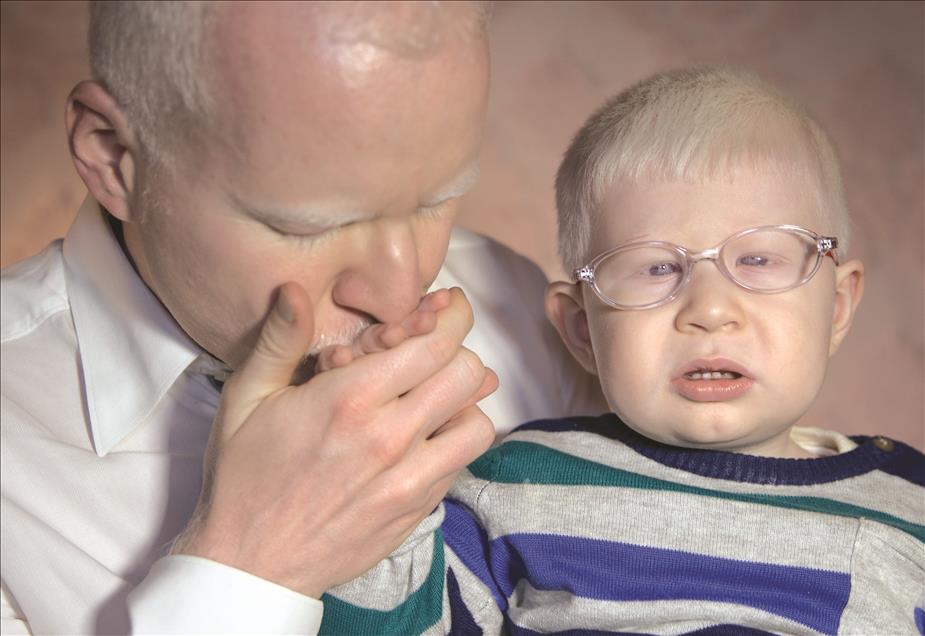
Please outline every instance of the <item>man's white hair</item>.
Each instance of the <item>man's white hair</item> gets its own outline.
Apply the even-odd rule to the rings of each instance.
[[[843,185],[835,149],[826,132],[797,103],[750,72],[727,67],[696,67],[657,74],[640,82],[607,101],[576,134],[561,163],[556,180],[560,256],[567,272],[572,272],[594,256],[588,253],[591,234],[601,198],[613,181],[702,181],[733,174],[740,167],[816,176],[816,199],[823,225],[815,231],[832,232],[839,240],[839,255],[845,255],[849,238],[849,222]]]
[[[89,51],[92,76],[107,89],[123,110],[145,152],[156,160],[165,161],[174,146],[192,126],[202,121],[208,109],[208,95],[200,71],[205,20],[213,5],[207,2],[147,1],[102,1],[90,1]]]
[[[178,144],[187,140],[192,127],[206,125],[212,104],[207,73],[202,72],[207,55],[208,19],[223,3],[192,1],[148,1],[100,0],[90,2],[89,50],[92,74],[116,99],[137,135],[144,151],[158,164],[170,166]],[[311,8],[324,13],[331,42],[347,43],[364,41],[399,55],[420,56],[439,44],[444,28],[458,28],[466,35],[484,35],[490,10],[488,2],[466,3],[472,11],[459,10],[457,3],[425,2],[385,3],[337,2],[311,4]]]

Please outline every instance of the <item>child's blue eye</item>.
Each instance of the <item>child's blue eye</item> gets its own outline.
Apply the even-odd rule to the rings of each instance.
[[[766,257],[758,255],[747,255],[739,258],[737,263],[740,265],[760,267],[770,265],[770,259]]]
[[[648,267],[647,274],[650,276],[668,276],[680,273],[681,269],[679,263],[669,262],[662,263],[654,264]]]

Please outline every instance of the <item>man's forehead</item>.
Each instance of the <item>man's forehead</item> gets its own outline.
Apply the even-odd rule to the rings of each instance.
[[[458,25],[444,28],[438,23],[456,20],[439,2],[444,20],[427,19],[429,9],[403,9],[404,3],[259,3],[224,3],[210,24],[206,66],[210,76],[205,78],[215,96],[215,119],[230,145],[240,144],[247,129],[262,125],[310,126],[314,135],[323,137],[325,132],[340,138],[334,127],[355,126],[368,116],[378,119],[401,117],[407,109],[388,108],[385,103],[401,94],[401,98],[428,102],[436,109],[451,108],[452,90],[446,90],[453,83],[487,79],[487,49],[483,37],[457,37],[464,29]],[[405,36],[393,29],[390,41],[406,40],[420,43],[427,39],[418,32],[437,27],[444,40],[427,55],[403,55],[393,47],[380,45],[388,40],[384,27],[398,23],[406,25]],[[391,8],[372,10],[367,4],[381,4]],[[378,120],[373,126],[388,131]],[[414,2],[410,6],[436,4]]]
[[[272,58],[280,54],[287,63],[294,58],[326,50],[364,45],[383,55],[412,58],[422,58],[435,53],[448,37],[461,34],[473,39],[484,34],[483,12],[478,9],[478,3],[400,1],[396,2],[247,2],[221,3],[210,22],[209,39],[222,52],[250,57],[265,55]]]

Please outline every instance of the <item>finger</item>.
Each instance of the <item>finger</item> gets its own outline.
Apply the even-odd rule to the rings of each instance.
[[[456,357],[461,348],[461,343],[473,324],[471,308],[462,291],[455,288],[449,291],[450,303],[436,315],[436,324],[432,332],[415,338],[408,338],[398,346],[375,356],[366,356],[355,360],[349,367],[327,374],[329,381],[339,380],[341,391],[354,391],[357,378],[377,378],[377,383],[366,382],[363,396],[364,406],[372,408],[386,403],[410,391],[438,372]]]
[[[460,410],[460,412],[470,407],[475,405],[480,401],[495,391],[499,385],[498,377],[492,369],[486,367],[486,374],[482,384],[470,400],[468,400]],[[429,437],[439,435],[445,427],[449,425],[452,420],[450,417],[450,421],[441,425],[431,433]]]
[[[461,349],[454,360],[434,375],[399,399],[398,406],[402,411],[404,420],[413,424],[413,428],[406,432],[412,438],[424,439],[430,436],[448,421],[483,397],[479,393],[484,390],[488,373],[478,356],[466,349]],[[492,381],[488,380],[490,386]]]
[[[236,417],[231,418],[231,422],[242,422],[259,403],[269,395],[288,386],[293,375],[311,344],[314,332],[314,320],[311,302],[303,288],[298,284],[289,282],[279,288],[275,304],[265,319],[253,350],[242,366],[231,377],[223,395],[224,409],[236,412]],[[236,431],[236,426],[227,426],[223,436],[227,439]]]
[[[495,429],[490,419],[476,406],[471,406],[455,416],[442,427],[440,434],[432,436],[415,449],[411,458],[415,466],[422,474],[429,475],[433,478],[443,478],[452,476],[464,468],[490,448],[495,439]]]
[[[334,369],[344,367],[352,361],[354,357],[353,352],[351,347],[346,345],[335,345],[324,348],[319,354],[316,361],[315,374],[320,373]]]
[[[407,339],[408,333],[402,324],[380,324],[365,330],[354,344],[354,353],[355,357],[387,350],[395,347],[399,345]]]
[[[424,335],[433,331],[437,323],[437,314],[433,311],[425,309],[418,309],[407,318],[402,324],[408,337]]]
[[[471,404],[467,404],[467,406],[471,406],[492,394],[499,388],[500,384],[499,376],[490,368],[486,367],[486,374],[481,386],[476,393]]]
[[[450,303],[451,297],[449,289],[443,288],[431,292],[425,295],[421,300],[418,307],[432,312],[437,312],[447,307]]]

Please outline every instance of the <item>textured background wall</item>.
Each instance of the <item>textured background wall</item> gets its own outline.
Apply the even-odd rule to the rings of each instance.
[[[538,262],[552,279],[562,276],[556,257],[552,181],[560,155],[580,123],[604,98],[655,71],[696,63],[731,63],[748,66],[802,100],[832,133],[841,152],[855,227],[854,253],[867,264],[867,292],[853,331],[832,364],[825,388],[810,414],[811,423],[850,432],[877,432],[925,447],[925,375],[923,369],[925,194],[925,34],[925,5],[919,2],[730,2],[498,3],[494,14],[492,95],[481,182],[465,205],[461,223],[503,241]],[[86,76],[85,7],[82,2],[3,2],[0,6],[2,57],[0,192],[3,266],[39,251],[50,239],[63,235],[84,193],[70,165],[63,130],[63,103],[72,84]]]

